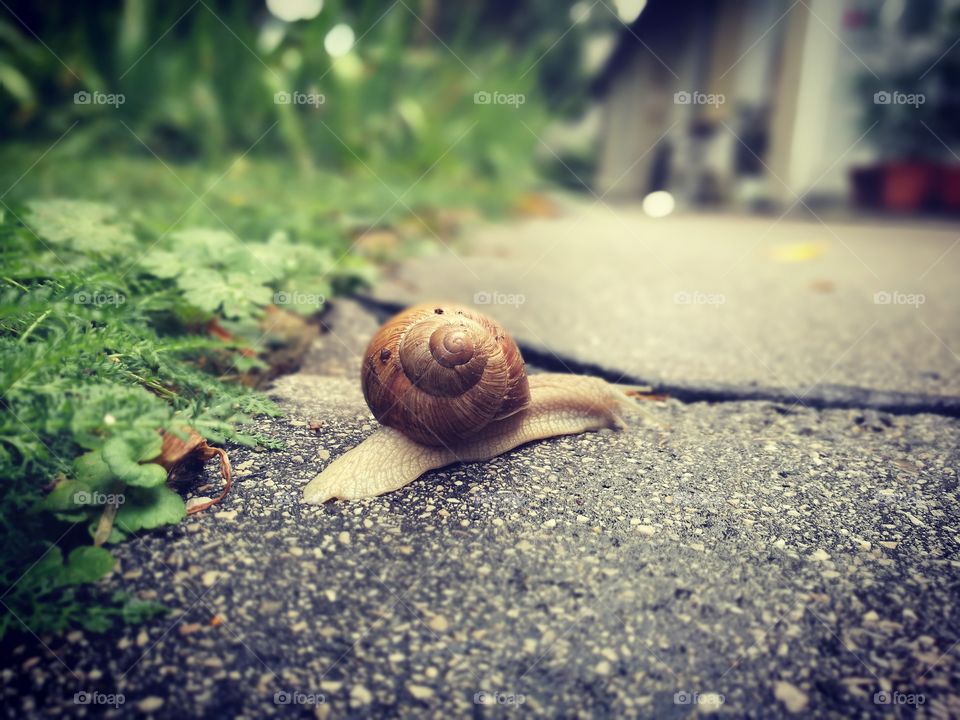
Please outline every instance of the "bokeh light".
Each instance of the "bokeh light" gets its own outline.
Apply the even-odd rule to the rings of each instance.
[[[639,17],[644,8],[648,0],[616,0],[615,4],[618,16],[625,23],[632,23]]]
[[[266,0],[267,7],[271,14],[277,18],[286,22],[295,22],[299,20],[309,20],[314,18],[321,12],[323,5],[323,0]]]
[[[643,211],[650,217],[655,218],[662,218],[671,214],[675,208],[675,201],[673,195],[666,191],[655,191],[645,196],[642,202]]]
[[[345,55],[352,49],[355,39],[354,32],[350,26],[342,23],[333,27],[326,35],[324,41],[324,49],[333,57],[340,57]]]

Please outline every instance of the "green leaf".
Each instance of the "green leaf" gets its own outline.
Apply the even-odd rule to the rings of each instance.
[[[353,290],[357,286],[369,286],[375,284],[379,277],[379,272],[376,266],[359,256],[353,255],[348,255],[337,262],[336,271],[337,288],[341,292]]]
[[[83,485],[90,489],[105,489],[115,481],[116,477],[104,460],[100,450],[92,450],[74,459],[74,474],[78,484]]]
[[[136,460],[142,462],[153,460],[159,457],[162,451],[162,437],[159,432],[152,428],[135,428],[128,433],[124,433],[123,437],[133,449],[133,455]]]
[[[135,243],[136,238],[127,226],[116,221],[116,210],[112,206],[100,203],[72,200],[40,200],[27,203],[31,211],[28,222],[41,237],[56,244],[66,244],[81,252],[118,253],[123,252]]]
[[[272,293],[269,287],[251,281],[246,276],[236,273],[223,273],[216,271],[197,271],[186,273],[178,279],[178,284],[184,292],[184,296],[191,304],[210,313],[222,312],[226,318],[251,318],[258,312],[259,308],[271,302]]]
[[[188,228],[171,234],[172,243],[181,251],[181,256],[188,257],[192,260],[202,265],[209,266],[219,261],[225,254],[234,250],[241,245],[240,241],[231,233],[224,230],[204,228]]]
[[[318,282],[314,277],[306,280],[302,278],[294,278],[286,284],[284,291],[277,293],[277,300],[284,299],[290,300],[282,306],[306,316],[310,316],[320,312],[333,293],[332,287],[325,281]]]
[[[175,278],[187,269],[187,267],[181,258],[176,253],[165,250],[154,248],[149,251],[139,260],[139,264],[148,272],[153,275],[160,278]]]
[[[8,92],[23,105],[31,105],[35,103],[35,96],[29,81],[17,68],[10,64],[6,63],[0,63],[0,87]]]
[[[152,601],[145,601],[133,598],[127,601],[121,608],[121,617],[126,624],[138,624],[153,617],[169,613],[169,608],[160,603]]]
[[[167,471],[159,465],[152,463],[140,464],[139,459],[142,455],[139,449],[126,438],[122,436],[117,436],[107,441],[104,445],[102,452],[104,460],[112,472],[119,478],[130,485],[141,487],[153,487],[164,484],[167,478]],[[159,449],[154,456],[159,454]]]
[[[113,569],[117,561],[105,548],[90,546],[81,546],[71,551],[61,577],[61,584],[71,585],[95,582],[103,577]]]
[[[30,567],[17,584],[19,588],[30,589],[34,595],[39,595],[57,586],[62,576],[63,564],[63,557],[60,548],[56,546],[51,546],[34,565]]]
[[[166,249],[156,248],[149,251],[140,261],[141,266],[154,276],[164,278],[177,278],[186,273],[200,273],[206,275],[211,271],[230,272],[242,277],[245,284],[263,284],[280,278],[288,272],[304,270],[293,254],[285,254],[263,243],[242,242],[230,233],[220,230],[194,228],[172,233]]]
[[[87,616],[80,619],[81,625],[87,630],[94,633],[102,633],[109,629],[113,624],[109,613],[101,611],[99,608],[90,608],[90,612]]]
[[[89,486],[77,481],[65,480],[58,483],[51,492],[47,494],[39,506],[44,510],[57,511],[75,511],[77,507],[89,505],[92,494]]]
[[[103,384],[88,386],[78,392],[74,404],[76,408],[70,422],[70,427],[76,442],[87,449],[98,449],[113,435],[124,434],[137,446],[138,453],[142,450],[141,445],[147,445],[151,438],[158,437],[157,431],[166,427],[172,415],[171,409],[161,400],[143,388]],[[159,448],[153,456],[159,455]]]
[[[66,523],[75,524],[83,521],[88,517],[88,513],[83,511],[73,512],[62,512],[56,511],[52,514],[59,520]]]
[[[270,365],[257,356],[250,357],[242,355],[237,355],[234,361],[234,366],[237,371],[241,373],[247,373],[253,370],[268,370]]]
[[[136,532],[142,529],[149,529],[180,522],[186,515],[185,504],[178,494],[163,485],[146,488],[142,487],[128,488],[125,497],[125,501],[117,515],[114,523],[125,532]]]

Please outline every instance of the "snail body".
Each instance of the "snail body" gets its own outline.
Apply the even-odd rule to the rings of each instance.
[[[334,498],[355,499],[374,496],[402,488],[427,471],[454,463],[488,460],[531,441],[621,426],[623,411],[633,404],[621,389],[598,378],[563,374],[527,375],[519,348],[500,325],[472,309],[453,305],[425,305],[409,309],[388,321],[375,335],[367,349],[362,370],[362,386],[367,405],[384,427],[334,461],[305,487],[304,501],[317,505]]]

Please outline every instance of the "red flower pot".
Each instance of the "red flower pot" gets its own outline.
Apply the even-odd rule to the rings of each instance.
[[[939,195],[943,208],[947,211],[953,213],[960,213],[960,165],[951,165],[941,168],[939,187]]]
[[[885,209],[897,212],[915,212],[927,206],[933,194],[937,173],[935,167],[930,163],[904,161],[889,163],[885,168],[883,187],[883,204]]]

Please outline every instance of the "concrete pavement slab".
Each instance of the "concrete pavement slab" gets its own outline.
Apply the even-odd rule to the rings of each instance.
[[[960,297],[955,284],[960,271],[960,228],[943,224],[904,225],[893,222],[863,224],[717,216],[680,216],[652,221],[635,208],[576,207],[566,217],[487,227],[429,257],[405,264],[372,292],[377,301],[404,305],[435,298],[473,304],[498,319],[524,344],[546,357],[567,358],[658,385],[692,388],[730,387],[778,389],[800,401],[837,392],[833,386],[960,397]]]

